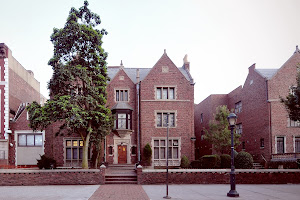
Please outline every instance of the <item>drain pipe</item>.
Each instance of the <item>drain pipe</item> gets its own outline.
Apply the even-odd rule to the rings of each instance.
[[[136,86],[137,94],[137,135],[138,133],[137,137],[137,141],[138,145],[137,143],[138,151],[138,163],[139,165],[141,160],[140,156],[141,158],[140,143],[140,84],[139,77],[140,79],[139,74],[139,69],[137,69],[136,74],[137,82]]]

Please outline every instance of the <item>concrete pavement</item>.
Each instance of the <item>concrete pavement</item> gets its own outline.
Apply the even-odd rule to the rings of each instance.
[[[25,199],[52,200],[99,200],[147,200],[163,200],[163,198],[166,194],[166,185],[102,185],[103,186],[95,185],[67,185],[69,186],[61,185],[54,186],[0,186],[0,200],[21,200]],[[253,185],[239,184],[236,188],[241,197],[235,198],[231,198],[226,196],[230,188],[230,185],[218,184],[208,184],[198,185],[169,185],[169,196],[175,200],[221,200],[225,199],[256,200],[300,200],[300,184],[293,184],[273,185],[269,184]]]

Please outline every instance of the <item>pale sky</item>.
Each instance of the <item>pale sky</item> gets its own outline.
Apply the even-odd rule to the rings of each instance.
[[[186,53],[190,62],[191,73],[196,83],[195,88],[195,103],[198,103],[211,94],[223,94],[228,93],[237,87],[244,84],[250,66],[256,62],[256,68],[280,68],[295,50],[296,45],[300,45],[300,1],[296,0],[153,0],[149,1],[143,0],[90,0],[89,8],[100,16],[102,23],[97,29],[105,28],[109,34],[103,37],[103,47],[109,55],[107,61],[109,66],[119,65],[122,59],[125,67],[141,67],[152,68],[166,49],[168,55],[178,68],[183,65],[183,59]],[[48,98],[47,83],[52,75],[52,68],[47,64],[53,53],[53,46],[49,39],[54,27],[62,28],[66,20],[71,7],[80,8],[85,0],[0,0],[1,17],[0,26],[0,43],[5,43],[12,51],[13,55],[25,68],[33,71],[36,79],[40,82],[42,94]]]

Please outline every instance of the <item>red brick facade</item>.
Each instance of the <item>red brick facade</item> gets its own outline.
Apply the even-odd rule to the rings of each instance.
[[[255,64],[249,67],[249,73],[243,86],[240,86],[228,94],[222,95],[211,95],[199,104],[195,106],[195,133],[199,139],[202,129],[208,127],[209,120],[213,120],[213,113],[215,113],[215,108],[220,105],[226,105],[232,111],[236,113],[238,117],[237,124],[242,124],[242,132],[240,140],[242,142],[239,149],[243,149],[253,155],[254,159],[258,161],[263,160],[263,156],[268,162],[272,159],[286,158],[291,159],[296,157],[295,150],[295,139],[300,136],[300,126],[291,127],[287,112],[284,106],[280,101],[280,97],[285,97],[289,94],[291,86],[295,86],[296,82],[297,67],[299,67],[300,59],[300,53],[298,47],[291,57],[280,69],[256,69]],[[241,108],[241,112],[235,112],[235,107],[240,102]],[[199,149],[204,148],[200,141],[197,144]],[[279,155],[279,148],[283,149],[283,154]],[[200,121],[201,113],[203,117],[203,122]],[[201,151],[199,154],[202,155]]]
[[[186,60],[184,67],[177,68],[165,52],[153,68],[125,68],[121,62],[121,66],[108,67],[108,75],[110,78],[107,89],[108,96],[107,103],[115,117],[115,127],[110,134],[106,137],[104,142],[105,146],[103,153],[104,161],[110,164],[134,164],[143,160],[143,149],[148,142],[151,146],[152,150],[152,166],[166,166],[166,142],[167,128],[164,124],[164,118],[168,112],[170,115],[169,121],[171,125],[169,129],[170,145],[171,152],[170,165],[179,166],[180,162],[182,156],[187,156],[190,160],[194,160],[194,145],[190,138],[194,136],[194,85],[193,80],[189,72],[189,64]],[[68,137],[53,137],[55,125],[50,127],[46,131],[46,136],[45,153],[54,157],[57,161],[58,166],[69,166],[66,162],[66,147],[64,146]],[[156,96],[158,90],[160,90],[161,100]],[[157,126],[159,119],[161,119],[161,124]],[[162,95],[169,95],[166,98]]]

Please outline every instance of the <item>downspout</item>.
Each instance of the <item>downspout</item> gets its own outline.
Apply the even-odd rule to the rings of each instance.
[[[104,163],[106,163],[106,135],[104,138]]]
[[[138,150],[138,162],[139,164],[141,160],[140,159],[141,154],[140,147],[140,82],[138,82],[137,85],[137,116],[138,114],[137,121],[137,130],[138,138],[137,136]]]
[[[270,157],[272,160],[272,110],[271,101],[269,101],[268,88],[268,81],[266,78],[266,94],[267,100],[269,111],[269,136],[270,138],[269,137],[270,148],[269,146]]]

